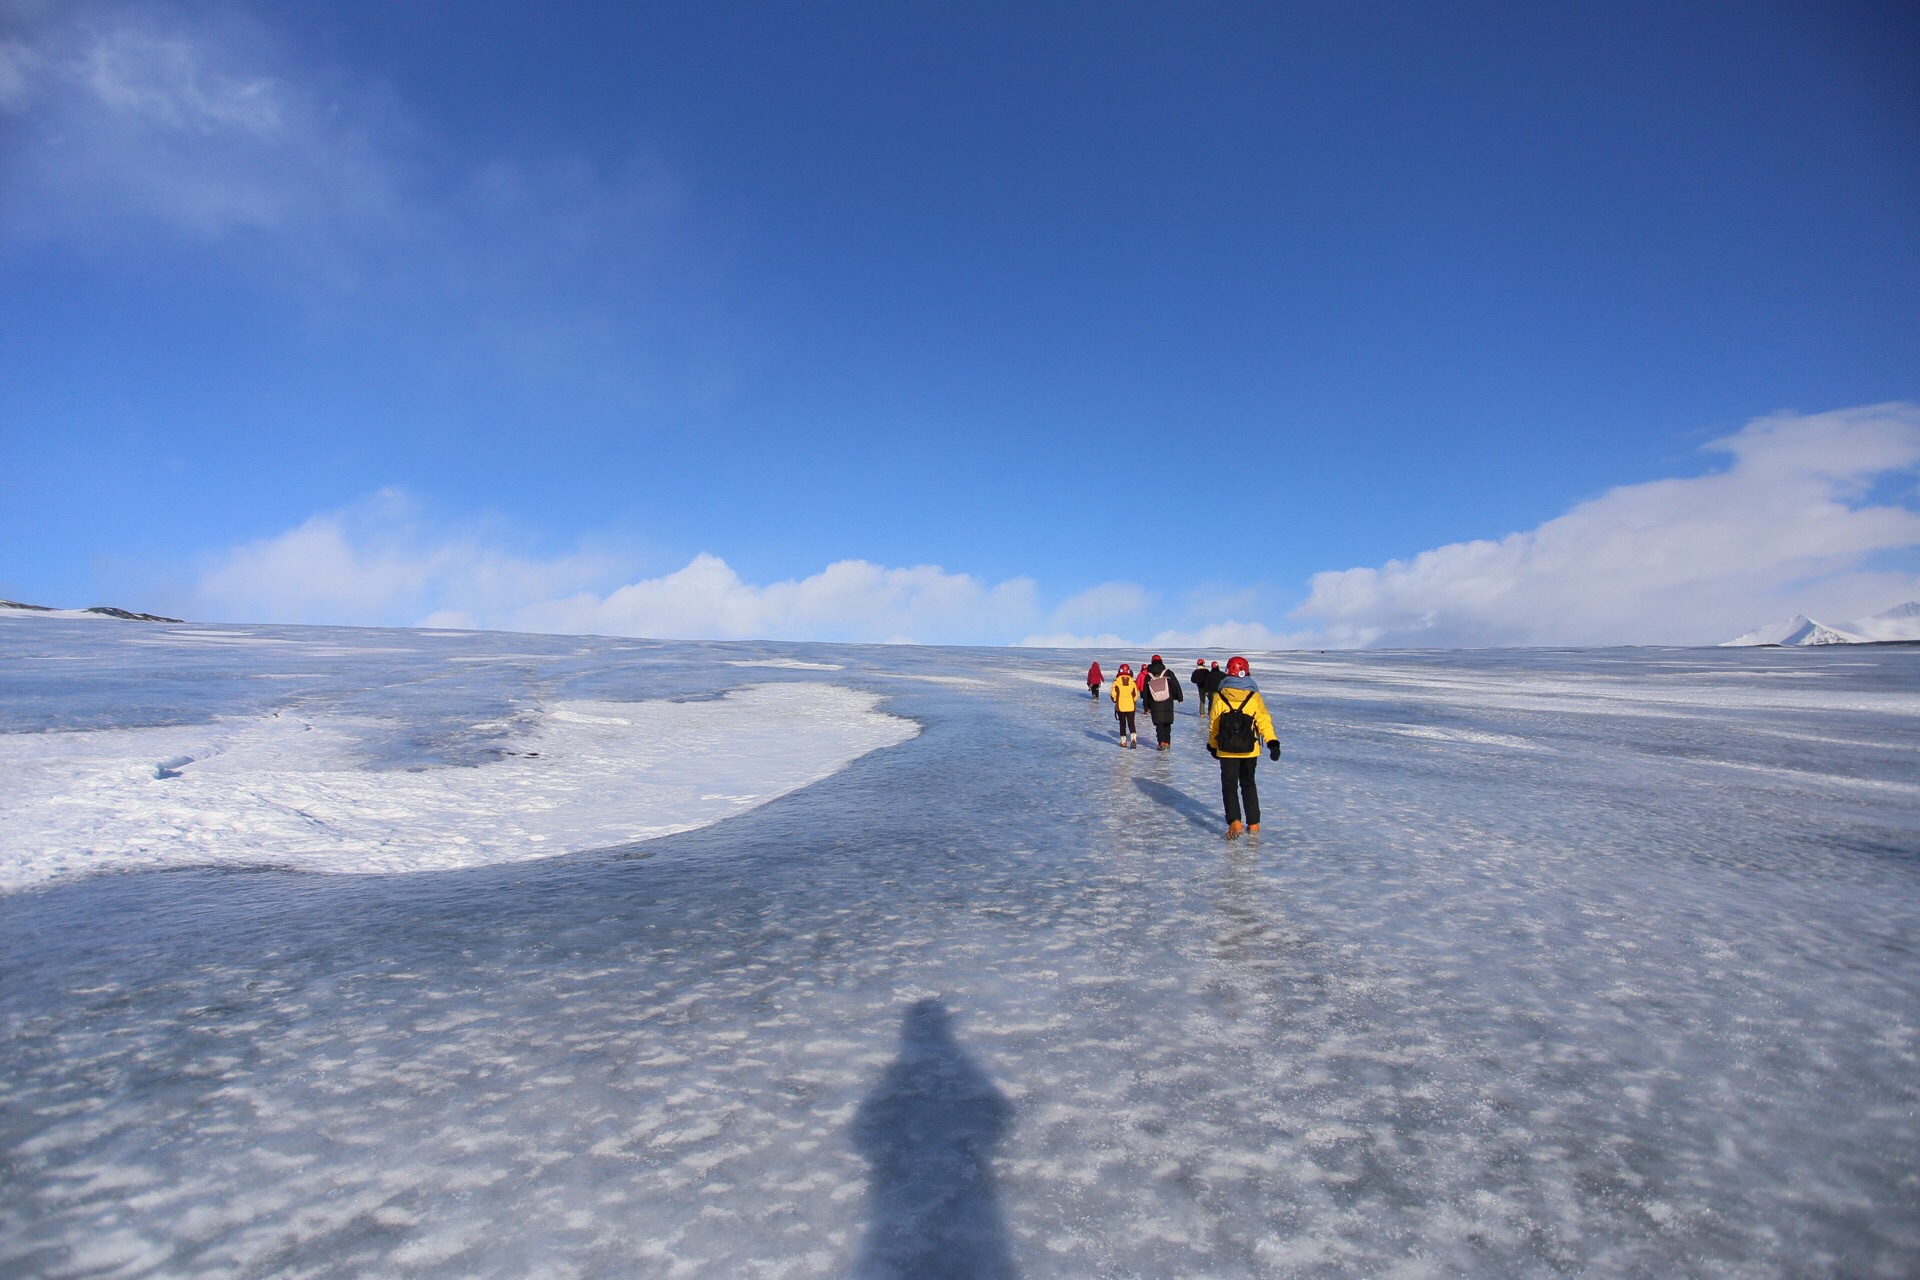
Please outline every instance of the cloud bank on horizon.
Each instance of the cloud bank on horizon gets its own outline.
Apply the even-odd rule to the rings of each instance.
[[[1705,447],[1732,460],[1724,471],[1619,487],[1525,533],[1448,545],[1382,566],[1318,573],[1296,615],[1319,620],[1330,645],[1582,645],[1717,642],[1746,629],[1744,620],[1815,609],[1841,616],[1872,612],[1916,595],[1920,580],[1910,569],[1876,567],[1876,558],[1920,548],[1920,513],[1911,508],[1920,453],[1920,405],[1891,403],[1809,415],[1778,414]]]
[[[674,572],[622,581],[617,552],[586,547],[543,558],[505,549],[496,536],[448,531],[418,522],[405,495],[390,492],[350,510],[317,514],[295,529],[218,554],[202,571],[183,608],[204,619],[457,627],[702,639],[774,639],[1095,647],[1241,648],[1671,644],[1713,644],[1781,612],[1867,613],[1920,594],[1920,575],[1886,562],[1920,550],[1920,513],[1911,505],[1920,468],[1920,405],[1899,402],[1806,415],[1776,414],[1704,447],[1728,464],[1704,475],[1651,481],[1610,490],[1531,530],[1437,547],[1404,560],[1315,574],[1288,630],[1261,619],[1193,616],[1193,603],[1168,605],[1134,582],[1106,582],[1051,604],[1028,576],[994,582],[935,566],[893,567],[847,558],[799,580],[748,583],[719,555],[703,552]]]

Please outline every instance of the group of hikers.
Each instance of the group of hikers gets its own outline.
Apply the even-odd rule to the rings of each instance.
[[[1200,696],[1200,711],[1207,721],[1207,751],[1219,762],[1228,840],[1260,831],[1260,813],[1255,772],[1262,746],[1272,760],[1279,761],[1282,752],[1270,714],[1243,656],[1231,656],[1223,671],[1219,663],[1197,658],[1188,681]],[[1120,746],[1137,749],[1136,715],[1143,703],[1154,726],[1157,750],[1171,750],[1175,704],[1185,701],[1181,682],[1157,653],[1135,673],[1130,663],[1121,663],[1109,693],[1119,725]],[[1097,701],[1105,678],[1097,661],[1090,666],[1086,679],[1090,698]]]

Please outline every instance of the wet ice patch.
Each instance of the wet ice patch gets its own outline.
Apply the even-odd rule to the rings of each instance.
[[[216,631],[173,628],[128,638],[130,643],[153,646],[251,646],[264,645],[285,646],[299,644],[296,640],[262,636],[246,631]]]
[[[391,727],[345,716],[302,718],[292,712],[179,727],[0,735],[0,767],[10,780],[0,804],[0,891],[98,871],[189,865],[273,865],[318,872],[403,872],[452,869],[631,843],[711,824],[827,777],[868,752],[915,736],[914,724],[877,710],[877,695],[821,684],[778,684],[735,689],[722,698],[690,702],[565,702],[527,720],[495,760],[473,767],[367,768],[367,744]]]
[[[1086,686],[1085,680],[1075,678],[1070,674],[1064,675],[1048,672],[1017,670],[1010,670],[1006,673],[1012,678],[1063,689],[1070,689],[1084,693]]]
[[[452,655],[443,659],[449,663],[488,663],[538,661],[552,661],[556,655],[550,654],[524,653],[497,653],[476,655]]]
[[[742,667],[756,667],[782,669],[836,671],[845,669],[841,664],[813,662],[788,658],[770,658],[766,659],[739,659],[725,660],[727,665]]]
[[[1443,743],[1463,743],[1529,751],[1551,750],[1527,739],[1499,733],[1458,729],[1444,729],[1425,726],[1398,724],[1379,724],[1370,727],[1380,732]]]

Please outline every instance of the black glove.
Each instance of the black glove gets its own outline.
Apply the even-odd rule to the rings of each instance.
[[[1219,758],[1218,753],[1216,748],[1211,745],[1207,747],[1207,751],[1210,756],[1217,760]]]
[[[1281,757],[1281,746],[1278,740],[1273,740],[1268,743],[1268,752],[1271,760],[1277,762]]]

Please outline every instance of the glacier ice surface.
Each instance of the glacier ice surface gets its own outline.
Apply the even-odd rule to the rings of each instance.
[[[1259,772],[1266,815],[1258,844],[1221,842],[1216,777],[1187,704],[1170,753],[1116,750],[1106,708],[1075,690],[1083,654],[812,645],[737,645],[289,628],[117,629],[42,619],[0,625],[0,739],[198,733],[292,716],[341,727],[352,769],[412,777],[495,769],[554,708],[708,699],[788,684],[849,690],[921,732],[843,759],[818,780],[678,834],[511,861],[317,875],[243,855],[250,831],[147,869],[37,881],[0,897],[0,1274],[41,1276],[1186,1275],[1905,1275],[1920,1255],[1920,664],[1912,650],[1653,650],[1255,655],[1287,752]],[[213,761],[142,756],[139,787],[174,788]]]

